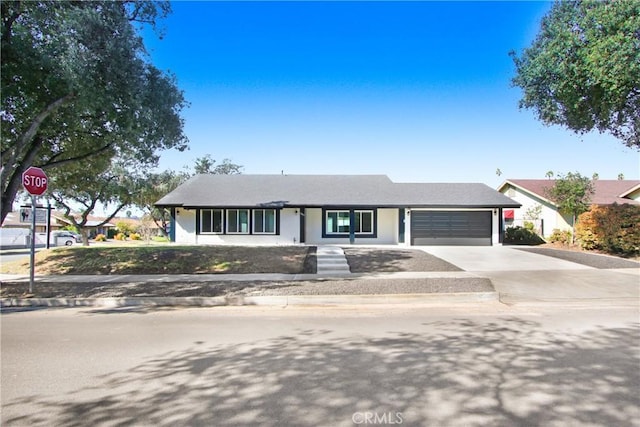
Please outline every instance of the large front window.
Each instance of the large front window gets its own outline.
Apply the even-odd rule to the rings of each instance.
[[[223,210],[219,209],[204,209],[201,212],[200,233],[223,233]]]
[[[227,209],[227,233],[249,234],[249,209]]]
[[[257,209],[253,211],[253,229],[254,233],[259,234],[275,234],[275,229],[276,215],[274,209]]]
[[[327,235],[342,235],[349,234],[351,230],[350,210],[327,210],[325,220],[325,230]],[[354,217],[353,232],[358,235],[374,235],[374,210],[354,210]]]
[[[350,211],[326,211],[326,230],[327,234],[340,234],[349,233],[350,229]]]

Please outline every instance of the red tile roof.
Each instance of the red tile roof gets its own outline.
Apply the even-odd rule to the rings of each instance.
[[[622,204],[626,203],[631,204],[640,205],[640,201],[635,201],[632,199],[619,196],[629,193],[629,191],[640,184],[640,180],[594,180],[594,192],[590,203],[600,205],[607,205],[615,203]],[[545,190],[554,186],[555,180],[549,179],[509,179],[500,188],[509,183],[548,200]]]

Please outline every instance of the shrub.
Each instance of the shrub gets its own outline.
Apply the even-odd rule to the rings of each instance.
[[[554,229],[551,235],[548,240],[553,243],[561,243],[567,246],[571,244],[572,240],[572,236],[571,231],[567,230]]]
[[[504,243],[511,244],[534,245],[538,245],[544,243],[544,240],[531,229],[527,228],[525,223],[525,227],[518,226],[512,227],[507,227],[505,234]]]
[[[137,233],[131,233],[129,236],[130,239],[133,240],[141,240],[141,235]]]
[[[598,208],[595,205],[591,210],[580,215],[579,219],[576,225],[576,235],[579,245],[584,249],[591,250],[600,248],[600,243],[597,235],[594,230],[596,229],[596,224],[593,217],[593,211]]]
[[[103,234],[99,234],[95,236],[95,241],[103,242],[107,240],[107,237]]]
[[[134,230],[130,223],[123,221],[117,221],[116,226],[117,230],[121,233],[128,235],[134,232]]]
[[[636,206],[627,204],[621,205],[614,204],[609,206],[592,206],[590,211],[580,216],[578,237],[580,238],[582,247],[589,249],[599,249],[609,253],[631,256],[640,254],[640,206]]]
[[[114,238],[115,238],[115,240],[123,241],[127,239],[126,238],[125,234],[120,232],[121,233],[117,233]]]
[[[107,231],[107,238],[112,239],[114,239],[117,233],[118,233],[116,229],[112,228],[109,228]]]

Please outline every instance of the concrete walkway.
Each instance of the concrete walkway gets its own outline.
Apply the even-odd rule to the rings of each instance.
[[[317,265],[317,274],[327,276],[338,276],[350,274],[350,269],[346,257],[342,248],[338,246],[331,246],[323,245],[317,247],[316,255]]]

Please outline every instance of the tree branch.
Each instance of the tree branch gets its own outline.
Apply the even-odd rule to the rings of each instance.
[[[78,156],[56,161],[55,159],[60,156],[64,154],[64,152],[60,152],[55,154],[46,162],[41,166],[43,169],[47,169],[55,167],[60,166],[80,160],[84,160],[93,156],[104,152],[113,147],[114,141],[98,149],[88,153]]]

